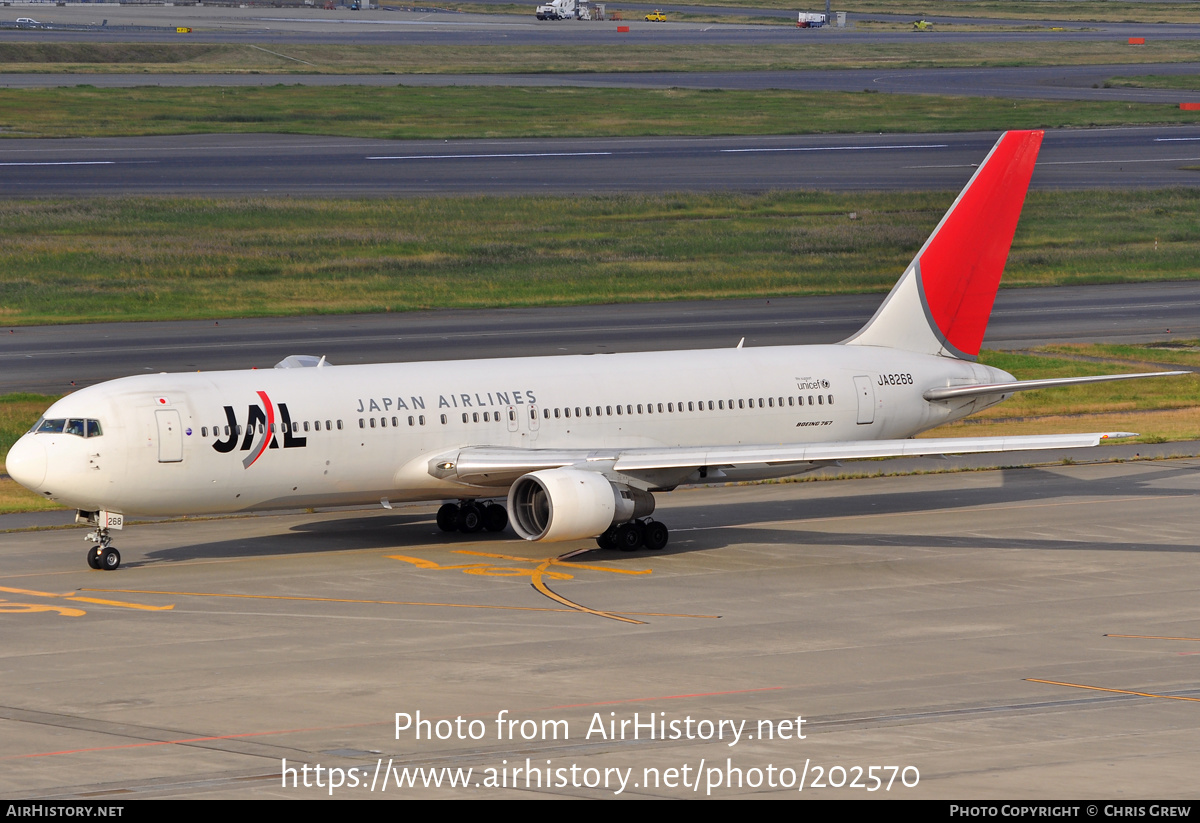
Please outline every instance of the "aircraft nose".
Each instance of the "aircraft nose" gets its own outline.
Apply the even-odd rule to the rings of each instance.
[[[22,486],[37,492],[45,480],[48,461],[44,444],[34,437],[27,435],[19,439],[8,452],[5,463],[7,473]]]

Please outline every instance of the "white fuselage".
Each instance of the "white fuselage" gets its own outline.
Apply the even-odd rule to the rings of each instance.
[[[877,347],[830,345],[324,367],[134,376],[85,388],[54,403],[43,418],[98,420],[101,436],[89,437],[54,431],[27,434],[11,453],[21,458],[23,477],[37,480],[37,465],[45,465],[44,476],[30,487],[71,508],[149,515],[227,512],[258,509],[498,496],[504,490],[437,477],[430,463],[463,448],[492,446],[536,450],[818,443],[906,438],[991,404],[981,399],[934,403],[921,398],[929,388],[1013,379],[1003,372],[971,362]],[[775,469],[756,474],[774,477],[785,472]],[[753,467],[733,478],[755,477]]]

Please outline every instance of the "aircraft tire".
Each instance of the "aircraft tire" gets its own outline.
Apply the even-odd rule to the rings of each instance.
[[[104,549],[100,559],[101,568],[107,571],[111,571],[115,570],[120,566],[121,560],[120,554],[118,550],[111,547]]]
[[[480,507],[474,503],[468,503],[459,507],[456,523],[458,530],[463,533],[469,534],[479,532],[484,526],[483,513]]]
[[[634,551],[640,547],[643,541],[644,531],[640,523],[634,521],[620,525],[617,530],[616,537],[617,547],[623,551]]]
[[[644,532],[643,543],[647,549],[655,551],[662,550],[667,545],[669,538],[669,530],[665,525],[657,521],[650,520],[644,524]]]
[[[449,532],[458,530],[457,521],[459,510],[459,505],[452,503],[447,503],[440,507],[437,513],[436,520],[438,526],[442,531]]]
[[[92,548],[87,551],[87,563],[90,568],[96,570],[102,569],[100,554],[101,550],[98,548]]]
[[[616,540],[617,526],[610,526],[607,530],[597,537],[596,540],[598,547],[602,549],[617,549],[617,544]]]
[[[486,506],[483,511],[483,524],[485,529],[490,532],[501,532],[508,526],[508,516],[505,507],[494,503]]]

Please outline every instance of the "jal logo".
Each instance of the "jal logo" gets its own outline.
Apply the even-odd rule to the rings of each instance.
[[[247,469],[257,461],[267,449],[276,449],[281,447],[275,431],[277,418],[280,425],[283,448],[301,448],[306,446],[307,437],[296,437],[288,409],[285,403],[278,403],[278,418],[276,417],[275,406],[264,391],[257,391],[263,403],[248,405],[247,419],[244,431],[239,425],[234,408],[228,405],[224,407],[228,423],[228,438],[214,442],[213,447],[218,453],[229,453],[237,449],[248,453],[243,460],[243,466]]]

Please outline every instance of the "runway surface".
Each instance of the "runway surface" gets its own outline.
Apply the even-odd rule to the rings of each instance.
[[[829,135],[696,138],[611,138],[424,141],[393,141],[286,135],[231,135],[0,141],[0,197],[108,195],[129,194],[411,196],[446,194],[582,194],[631,191],[763,191],[775,189],[872,190],[958,190],[995,142],[996,132],[950,134]],[[1032,181],[1033,189],[1154,188],[1195,185],[1200,179],[1200,127],[1190,126],[1048,131]]]
[[[672,542],[662,554],[597,552],[555,560],[575,543],[546,548],[509,539],[467,540],[438,533],[429,508],[194,521],[129,527],[120,536],[124,565],[115,573],[88,572],[77,531],[6,534],[0,616],[7,625],[5,697],[0,708],[0,791],[10,798],[81,799],[328,797],[821,797],[1162,799],[1194,796],[1200,693],[1193,660],[1200,648],[1194,515],[1200,460],[1178,460],[686,491],[663,496],[657,516],[674,526]],[[420,788],[422,776],[402,769],[473,769],[466,788]],[[416,738],[416,712],[429,726]]]
[[[878,307],[882,294],[761,300],[626,304],[540,309],[522,309],[154,323],[107,323],[83,325],[0,328],[0,393],[31,391],[58,394],[96,382],[134,374],[173,371],[268,368],[290,354],[325,355],[332,364],[420,361],[735,346],[743,336],[747,346],[835,343],[858,330]],[[1146,342],[1200,337],[1200,282],[1001,290],[983,344],[992,348],[1014,349],[1054,342]]]

